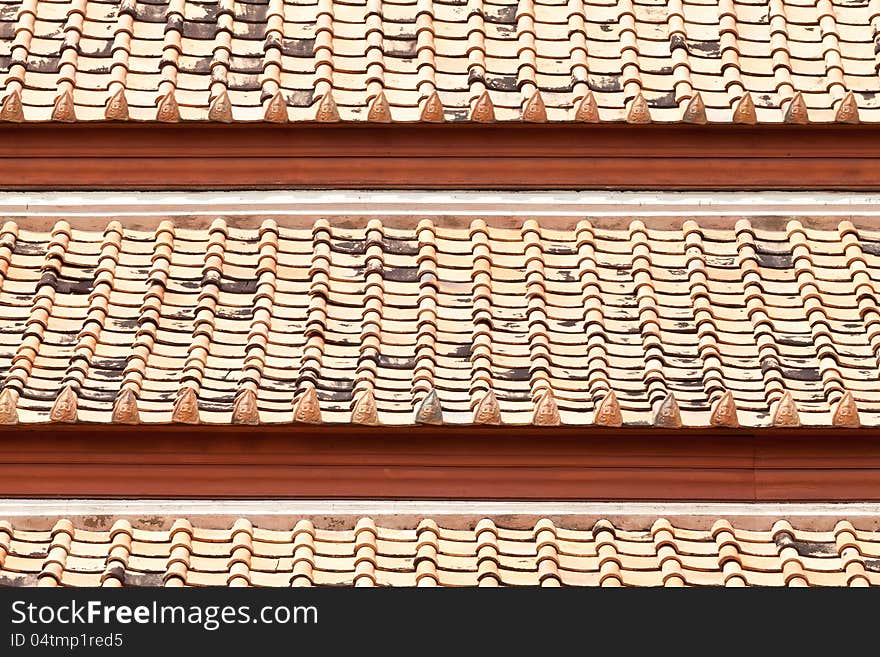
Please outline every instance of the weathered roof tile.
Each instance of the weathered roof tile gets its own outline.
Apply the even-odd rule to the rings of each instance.
[[[106,2],[14,0],[0,18],[0,119],[7,121],[98,121],[106,119],[148,121],[522,121],[599,121],[722,123],[878,122],[880,111],[873,98],[880,90],[872,24],[877,18],[872,4],[825,0],[803,5],[780,0],[761,5],[724,0],[705,2],[672,0],[650,5],[624,0],[580,0],[551,4],[510,0],[498,5],[481,1],[449,4],[411,0],[374,7],[371,0],[345,4],[327,0],[272,0],[266,4],[230,3],[210,9],[176,0],[157,5],[117,0]]]
[[[279,216],[258,226],[231,218],[207,227],[163,221],[150,229],[112,220],[104,226],[59,222],[48,230],[22,230],[8,221],[0,232],[0,315],[6,328],[0,335],[0,419],[4,422],[233,423],[506,424],[690,427],[876,427],[880,422],[880,397],[874,387],[880,353],[880,318],[874,281],[880,276],[877,230],[861,219],[778,222],[739,221],[733,228],[708,220],[661,223],[635,219],[628,226],[584,221],[569,226],[532,219],[515,228],[511,221],[422,219],[416,228],[349,217],[332,225],[325,219]]]

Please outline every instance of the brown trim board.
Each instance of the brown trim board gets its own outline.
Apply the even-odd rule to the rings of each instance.
[[[258,498],[423,499],[814,501],[880,500],[880,430],[715,431],[509,427],[340,427],[298,425],[249,427],[23,425],[0,430],[0,497]]]
[[[880,186],[880,127],[840,125],[783,126],[574,124],[362,124],[181,124],[91,123],[87,124],[0,124],[0,190],[132,189],[411,188],[498,189],[792,189],[877,190]]]

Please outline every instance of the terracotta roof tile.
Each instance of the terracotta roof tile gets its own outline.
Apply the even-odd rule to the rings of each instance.
[[[368,0],[355,4],[323,0],[272,0],[259,4],[221,0],[207,4],[175,0],[1,0],[0,5],[0,121],[330,121],[427,122],[450,121],[600,121],[716,123],[847,123],[880,121],[877,32],[880,27],[880,10],[876,2],[777,0],[758,4],[735,1],[521,0],[507,2],[410,0],[392,3]]]
[[[628,225],[582,222],[568,228],[531,219],[519,226],[424,218],[415,229],[350,217],[331,226],[325,219],[284,217],[249,228],[218,220],[207,227],[181,227],[165,219],[151,228],[111,221],[101,230],[58,222],[49,230],[25,230],[8,221],[0,232],[0,418],[1,422],[194,423],[520,424],[685,427],[880,426],[880,398],[872,386],[880,365],[880,319],[876,287],[880,233],[860,221],[772,222],[740,220],[733,228],[712,220],[658,224],[636,218]]]
[[[178,518],[169,529],[137,528],[123,518],[108,529],[86,529],[63,519],[43,531],[24,530],[4,521],[0,525],[0,584],[7,586],[320,586],[325,585],[380,586],[866,586],[879,585],[880,534],[873,530],[863,530],[842,519],[829,531],[807,531],[781,519],[760,530],[745,529],[720,518],[710,529],[688,529],[659,518],[635,529],[623,529],[604,519],[587,528],[570,528],[543,518],[525,530],[504,527],[511,519],[486,518],[463,529],[449,529],[429,518],[405,527],[390,528],[363,517],[350,528],[338,522],[330,529],[316,528],[310,520],[291,521],[292,530],[268,530],[241,518],[226,529],[200,527]]]

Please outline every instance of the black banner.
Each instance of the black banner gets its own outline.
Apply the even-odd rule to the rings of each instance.
[[[162,656],[197,652],[202,655],[259,655],[274,647],[287,656],[311,648],[330,655],[355,649],[358,656],[444,651],[468,656],[478,648],[521,654],[526,650],[571,648],[583,655],[604,644],[624,653],[647,650],[653,655],[680,653],[688,647],[719,648],[728,641],[752,643],[765,636],[783,637],[787,652],[798,644],[812,649],[823,634],[845,634],[848,648],[873,626],[873,593],[840,589],[820,591],[703,589],[699,590],[643,589],[372,589],[29,589],[0,589],[0,654],[151,655]]]

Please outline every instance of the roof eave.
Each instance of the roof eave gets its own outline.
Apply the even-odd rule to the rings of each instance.
[[[202,425],[159,425],[121,426],[44,424],[4,427],[0,432],[0,497],[152,497],[398,499],[826,501],[880,500],[880,429],[791,429],[737,430],[565,427],[379,427],[280,425],[249,427]]]
[[[880,129],[872,125],[824,124],[796,125],[570,124],[246,124],[47,123],[41,124],[0,124],[0,158],[4,163],[4,189],[105,189],[114,190],[339,188],[354,189],[629,189],[722,190],[785,189],[877,190],[880,183]]]

